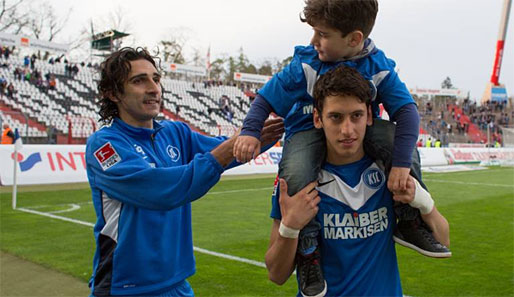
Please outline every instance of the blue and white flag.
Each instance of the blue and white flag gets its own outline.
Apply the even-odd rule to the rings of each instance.
[[[23,145],[22,140],[20,136],[17,127],[14,132],[14,143],[16,151],[18,151],[22,149]]]

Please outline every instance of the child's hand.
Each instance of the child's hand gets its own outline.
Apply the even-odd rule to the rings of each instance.
[[[410,168],[402,167],[392,167],[389,175],[388,182],[388,187],[391,192],[405,191],[407,188],[407,181],[409,177]]]
[[[411,203],[414,199],[416,191],[416,186],[414,182],[414,178],[413,177],[409,175],[407,179],[406,190],[404,190],[392,191],[393,195],[393,200],[403,203]]]
[[[247,162],[258,156],[260,152],[260,148],[261,144],[260,140],[252,136],[238,136],[233,148],[234,156],[238,162],[243,163]]]

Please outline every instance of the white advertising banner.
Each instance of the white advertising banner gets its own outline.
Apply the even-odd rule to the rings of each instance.
[[[426,95],[433,96],[449,96],[462,97],[467,95],[465,92],[459,89],[434,89],[416,88],[412,88],[408,91],[412,94],[414,94],[420,96]]]
[[[87,182],[85,158],[85,145],[24,145],[18,155],[18,184],[22,185],[39,184],[51,184]],[[514,161],[514,148],[419,148],[422,167],[451,165],[456,164],[477,164],[483,161]],[[226,171],[223,175],[244,175],[249,174],[278,173],[278,165],[282,156],[282,147],[273,147],[248,163]],[[0,145],[0,186],[13,185],[13,159],[14,145]]]
[[[230,169],[223,173],[223,175],[242,175],[251,174],[274,173],[278,173],[278,165],[281,159],[282,155],[282,147],[273,147],[265,152],[259,155],[256,159],[249,162],[240,166]]]
[[[420,157],[421,165],[423,167],[435,166],[446,165],[448,164],[444,153],[444,149],[442,148],[418,148],[419,153]]]
[[[460,164],[479,163],[483,161],[510,161],[514,160],[514,148],[445,148],[445,156],[449,165],[456,164]]]
[[[70,45],[65,44],[61,44],[43,40],[41,40],[20,35],[14,35],[0,32],[0,44],[7,46],[28,47],[40,50],[61,53],[67,53]]]
[[[170,71],[174,73],[175,73],[198,76],[205,76],[207,75],[207,71],[205,67],[187,65],[172,63],[163,63],[164,66],[166,71]]]
[[[234,80],[236,81],[240,81],[253,83],[257,83],[264,84],[268,82],[272,77],[272,76],[253,74],[236,72],[234,74]]]
[[[24,145],[22,149],[18,152],[18,168],[17,179],[19,185],[42,184],[55,184],[66,183],[87,182],[85,158],[85,145]],[[0,158],[1,162],[0,171],[0,184],[4,186],[13,184],[13,161],[14,145],[0,145]]]

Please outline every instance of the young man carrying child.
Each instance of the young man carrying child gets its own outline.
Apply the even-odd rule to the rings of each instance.
[[[269,81],[258,93],[244,122],[243,129],[234,146],[234,154],[238,161],[246,162],[255,157],[260,150],[258,141],[262,125],[271,111],[285,118],[286,139],[282,160],[279,167],[279,176],[287,181],[289,196],[293,195],[312,181],[317,180],[326,149],[322,131],[314,128],[312,120],[314,85],[318,78],[329,70],[343,64],[356,69],[371,84],[372,92],[371,102],[373,117],[379,117],[379,103],[383,105],[395,124],[377,119],[366,134],[365,147],[369,155],[388,164],[388,187],[395,195],[406,191],[410,172],[422,185],[419,158],[415,146],[419,131],[419,117],[415,103],[408,90],[395,71],[395,62],[385,56],[368,37],[373,27],[378,9],[377,0],[307,0],[301,20],[308,23],[314,31],[310,46],[297,46],[291,63]],[[451,257],[449,249],[435,240],[430,230],[419,224],[420,212],[407,205],[399,205],[395,210],[400,221],[395,232],[395,241],[432,257]],[[317,236],[321,225],[313,220],[301,231],[298,249],[298,270],[308,269],[308,278],[299,280],[303,296],[317,296],[327,289],[317,259]]]
[[[313,182],[291,197],[287,194],[288,184],[281,178],[273,193],[271,216],[274,220],[266,260],[270,278],[274,283],[283,284],[293,272],[299,232],[314,216],[322,223],[320,260],[328,284],[326,294],[330,296],[403,296],[393,238],[393,231],[396,223],[392,200],[408,203],[421,211],[423,221],[434,230],[433,235],[441,242],[449,246],[449,225],[445,218],[438,212],[429,193],[424,190],[414,178],[408,177],[406,190],[399,194],[393,194],[386,188],[386,176],[380,163],[366,154],[364,140],[367,126],[372,124],[369,84],[355,69],[343,65],[328,72],[317,81],[314,91],[315,104],[314,125],[322,130],[326,138],[327,156],[319,176],[319,183]],[[299,284],[302,276],[297,274]]]

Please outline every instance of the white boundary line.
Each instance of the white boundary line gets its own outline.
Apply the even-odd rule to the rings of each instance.
[[[273,190],[273,187],[266,187],[264,188],[258,188],[248,189],[236,190],[232,190],[213,192],[209,192],[205,195],[212,195],[229,193],[246,192],[256,191],[263,190]],[[271,194],[270,195],[271,197]]]
[[[441,180],[437,179],[433,179],[427,178],[429,179],[423,179],[423,181],[437,182],[444,183],[460,184],[465,185],[471,185],[486,186],[499,187],[514,188],[514,185],[499,184],[481,183],[471,182],[453,181]]]
[[[216,252],[197,247],[193,246],[193,250],[202,253],[222,258],[240,262],[260,267],[266,268],[265,263],[257,261],[235,256],[230,255]],[[42,212],[37,211],[24,208],[15,208],[17,210],[29,213],[43,216],[65,221],[90,227],[94,227],[94,224],[87,222],[82,221],[64,217]]]

